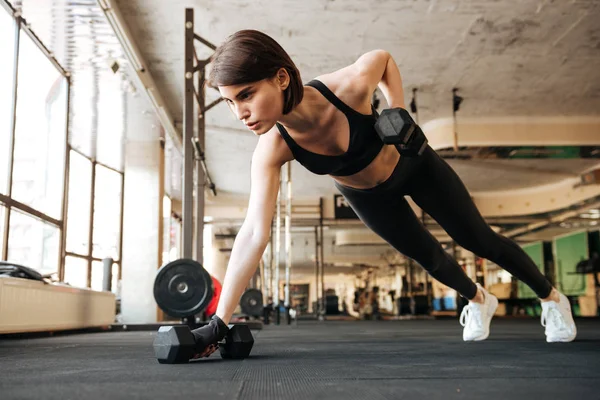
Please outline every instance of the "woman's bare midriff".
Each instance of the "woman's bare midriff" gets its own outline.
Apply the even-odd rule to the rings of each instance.
[[[358,173],[348,176],[332,176],[339,184],[350,187],[360,189],[368,189],[376,186],[387,180],[392,174],[399,160],[400,155],[394,146],[389,145],[385,145],[373,161],[366,167]]]

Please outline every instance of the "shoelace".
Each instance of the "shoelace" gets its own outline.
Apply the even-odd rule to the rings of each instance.
[[[542,312],[541,321],[542,326],[546,327],[549,321],[551,325],[550,328],[559,331],[564,331],[569,329],[566,323],[559,310],[554,307],[550,307]]]
[[[464,328],[467,324],[471,325],[474,321],[477,327],[482,327],[482,318],[481,311],[478,307],[468,304],[462,310],[459,322]]]

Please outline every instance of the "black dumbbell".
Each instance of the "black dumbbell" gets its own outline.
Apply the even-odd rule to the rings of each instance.
[[[428,145],[428,141],[422,130],[414,121],[406,109],[401,108],[385,109],[378,118],[375,124],[375,128],[382,141],[387,144],[396,146],[401,155],[412,157],[421,155]]]
[[[198,349],[190,329],[188,325],[176,325],[160,327],[154,342],[154,347],[155,355],[159,363],[165,364],[188,363],[193,357],[204,349]],[[222,343],[219,343],[220,354],[222,358],[239,359],[243,359],[248,357],[253,346],[254,340],[249,327],[246,325],[230,325],[227,335]]]

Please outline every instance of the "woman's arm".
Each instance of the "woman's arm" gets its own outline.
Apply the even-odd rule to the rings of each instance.
[[[377,87],[381,89],[387,101],[390,108],[395,108],[397,107],[406,108],[402,83],[402,80],[399,69],[390,53],[384,50],[373,50],[363,55],[356,61],[354,65],[361,81],[366,85],[370,97]]]
[[[251,173],[251,190],[247,214],[241,228],[236,237],[226,272],[216,314],[223,321],[228,324],[244,290],[257,267],[269,240],[272,220],[280,183],[280,172],[282,164],[292,159],[288,149],[278,145],[281,139],[276,132],[271,131],[261,136],[252,158]]]

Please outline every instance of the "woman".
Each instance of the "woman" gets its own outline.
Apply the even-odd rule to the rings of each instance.
[[[402,80],[398,67],[388,52],[379,49],[364,54],[353,64],[318,78],[303,86],[299,72],[287,53],[269,36],[255,30],[242,30],[229,37],[215,52],[208,84],[218,89],[233,112],[259,139],[252,158],[251,171],[251,190],[247,215],[234,243],[216,314],[208,325],[194,331],[201,357],[216,350],[214,344],[225,336],[233,312],[267,245],[280,182],[280,169],[285,163],[295,159],[313,173],[332,175],[337,187],[363,222],[402,254],[415,260],[440,282],[456,290],[469,301],[461,316],[464,341],[483,340],[488,337],[490,322],[498,303],[496,298],[470,279],[419,221],[404,197],[410,195],[414,202],[439,223],[458,244],[479,256],[493,261],[530,286],[542,300],[543,321],[548,342],[571,341],[577,335],[567,298],[555,289],[516,243],[492,231],[479,213],[463,183],[449,165],[429,147],[418,157],[402,157],[394,146],[384,146],[373,128],[378,115],[370,103],[373,91],[379,86],[391,108],[405,108]]]

